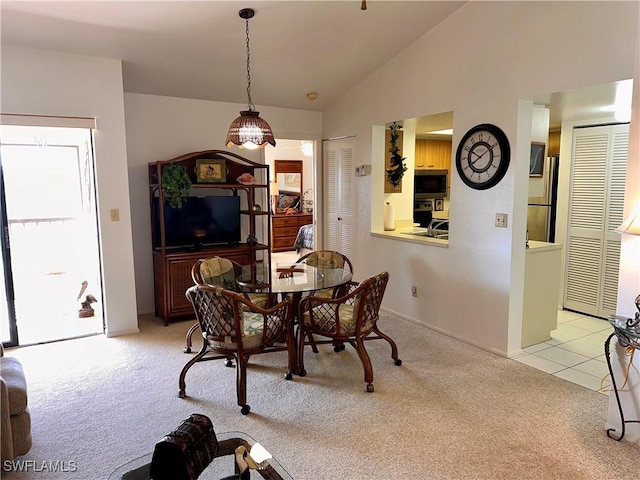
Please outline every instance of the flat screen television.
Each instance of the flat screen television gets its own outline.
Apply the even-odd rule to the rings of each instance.
[[[165,237],[166,247],[172,249],[183,249],[226,244],[231,245],[239,243],[241,238],[240,201],[240,196],[209,196],[205,197],[188,197],[181,208],[172,208],[164,204]],[[161,248],[160,235],[159,200],[156,196],[153,207],[154,223],[153,242],[154,248]]]

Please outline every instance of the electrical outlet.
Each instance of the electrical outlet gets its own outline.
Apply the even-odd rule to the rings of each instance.
[[[412,286],[411,289],[411,293],[413,297],[417,297],[417,286]]]
[[[508,218],[508,214],[504,213],[496,213],[495,224],[496,227],[507,228]]]
[[[110,211],[110,215],[111,221],[115,222],[120,221],[119,210],[120,209],[111,209]]]

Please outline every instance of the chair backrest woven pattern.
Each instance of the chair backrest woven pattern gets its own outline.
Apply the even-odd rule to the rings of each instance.
[[[289,320],[290,303],[286,303],[274,310],[275,306],[265,310],[249,301],[241,294],[218,287],[206,285],[199,285],[190,288],[187,292],[187,296],[193,304],[195,313],[201,328],[208,340],[222,343],[231,341],[241,344],[245,326],[245,322],[258,318],[262,319],[262,345],[271,345],[282,337]]]
[[[338,252],[326,250],[317,251],[311,252],[298,260],[298,262],[303,262],[311,266],[321,268],[343,268],[353,272],[351,263],[346,256]]]
[[[235,306],[236,300],[232,297],[223,294],[223,289],[219,287],[214,289],[209,288],[205,289],[200,288],[196,289],[193,298],[193,303],[195,307],[196,316],[200,324],[202,331],[206,333],[207,338],[224,341],[225,337],[230,337],[234,339],[237,337],[235,317],[235,313],[238,309]]]
[[[388,272],[382,272],[366,280],[366,282],[370,282],[367,288],[363,289],[354,303],[354,311],[357,311],[361,302],[364,302],[362,306],[363,310],[361,321],[361,332],[367,332],[371,330],[379,318],[379,311],[389,277]]]

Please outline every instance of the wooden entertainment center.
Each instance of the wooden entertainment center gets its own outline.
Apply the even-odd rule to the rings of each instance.
[[[191,268],[198,259],[213,256],[220,256],[229,258],[243,265],[264,262],[270,264],[269,259],[271,222],[268,208],[269,194],[269,166],[255,162],[230,152],[218,150],[209,150],[187,154],[168,160],[149,163],[148,167],[152,232],[158,232],[157,242],[153,247],[154,291],[156,315],[162,317],[166,326],[170,319],[193,315],[193,310],[185,295],[185,291],[192,285]],[[165,220],[165,197],[162,186],[162,168],[170,164],[178,164],[182,166],[191,180],[190,196],[213,196],[222,193],[240,196],[242,224],[242,240],[238,243],[201,246],[195,245],[168,248]],[[250,174],[256,179],[255,185],[242,184],[236,179],[244,174]],[[211,177],[203,176],[202,165],[216,167]],[[154,214],[154,203],[162,207]]]

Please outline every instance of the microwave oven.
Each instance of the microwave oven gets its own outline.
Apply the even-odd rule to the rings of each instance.
[[[447,196],[448,170],[416,170],[414,174],[414,196],[417,198],[443,198]]]

